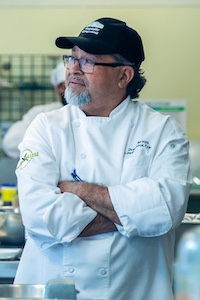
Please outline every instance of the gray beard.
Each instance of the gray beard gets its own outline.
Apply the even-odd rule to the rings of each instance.
[[[91,103],[91,100],[89,95],[87,91],[84,92],[80,94],[77,94],[70,89],[68,88],[66,88],[64,95],[64,97],[67,103],[72,105],[80,107],[81,106],[87,105],[87,104]]]

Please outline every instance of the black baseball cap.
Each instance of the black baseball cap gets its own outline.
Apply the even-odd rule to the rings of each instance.
[[[135,30],[127,26],[125,22],[116,19],[110,18],[100,18],[87,26],[82,30],[78,37],[58,37],[55,42],[57,47],[65,49],[70,49],[77,46],[84,51],[93,54],[119,54],[129,61],[135,64],[138,69],[142,61],[145,59],[143,46],[141,37]]]

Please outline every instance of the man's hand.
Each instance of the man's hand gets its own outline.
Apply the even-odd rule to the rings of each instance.
[[[84,229],[80,234],[79,237],[83,237],[88,236],[105,233],[116,231],[117,231],[117,228],[115,224],[107,218],[99,214],[97,214],[97,215]]]
[[[84,182],[78,182],[64,181],[57,184],[60,189],[62,193],[67,192],[77,195],[80,198],[90,207],[103,216],[110,220],[114,223],[121,225],[121,223],[113,207],[109,194],[107,187],[100,186],[95,184],[92,184]]]

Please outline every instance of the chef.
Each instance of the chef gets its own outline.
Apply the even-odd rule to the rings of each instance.
[[[171,116],[164,116],[136,100],[146,81],[140,68],[145,56],[141,36],[124,22],[113,18],[101,18],[86,26],[77,37],[61,37],[56,40],[56,44],[59,48],[72,49],[71,55],[64,55],[63,59],[66,67],[66,89],[65,96],[69,104],[58,110],[38,115],[29,127],[20,146],[21,155],[16,172],[18,179],[19,199],[24,224],[28,233],[27,241],[19,265],[14,284],[46,284],[51,278],[67,278],[73,280],[78,292],[77,299],[132,300],[170,300],[174,298],[172,291],[175,229],[181,222],[186,210],[191,184],[191,178],[189,168],[189,145],[186,135]]]

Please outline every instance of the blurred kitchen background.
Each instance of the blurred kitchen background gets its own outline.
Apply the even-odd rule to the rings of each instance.
[[[117,18],[127,22],[129,26],[134,28],[141,34],[144,44],[146,59],[142,65],[148,82],[140,94],[140,101],[148,101],[158,103],[158,109],[162,107],[162,102],[166,113],[168,105],[173,107],[173,103],[180,103],[184,106],[176,105],[177,110],[176,115],[182,123],[191,143],[191,154],[194,183],[188,207],[188,212],[199,214],[200,208],[200,79],[200,0],[103,0],[99,1],[91,0],[78,0],[74,1],[66,0],[0,0],[0,137],[0,185],[4,183],[17,183],[14,171],[17,161],[6,156],[2,149],[2,139],[11,124],[20,119],[32,106],[55,101],[55,93],[50,82],[50,71],[60,62],[63,54],[68,54],[65,50],[59,49],[55,46],[55,39],[59,36],[72,35],[78,35],[82,28],[97,18],[106,17]],[[16,269],[17,263],[5,264],[5,277],[11,279]]]
[[[52,86],[50,83],[50,73],[52,69],[56,67],[57,63],[61,60],[59,56],[24,54],[0,54],[0,119],[1,125],[0,129],[1,141],[2,143],[2,138],[9,127],[12,123],[22,118],[26,111],[35,105],[42,104],[49,102],[55,101],[55,94]],[[2,157],[4,155],[1,151]]]

